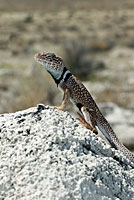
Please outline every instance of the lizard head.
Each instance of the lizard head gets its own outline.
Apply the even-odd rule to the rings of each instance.
[[[61,58],[57,56],[54,53],[43,52],[35,54],[34,59],[42,65],[52,76],[55,80],[61,79],[60,78],[61,76],[65,67],[64,63],[63,62],[62,58]]]

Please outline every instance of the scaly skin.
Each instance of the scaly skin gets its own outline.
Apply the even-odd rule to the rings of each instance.
[[[120,150],[124,155],[134,162],[134,154],[131,152],[121,143],[112,129],[110,125],[101,112],[95,102],[91,95],[84,85],[73,75],[71,73],[66,67],[62,59],[54,54],[46,52],[42,52],[35,55],[34,57],[36,61],[43,65],[43,66],[51,75],[55,81],[59,89],[63,91],[64,93],[63,100],[61,106],[57,108],[63,110],[66,106],[68,103],[69,99],[77,106],[82,114],[82,115],[79,114],[80,118],[79,120],[88,128],[92,130],[96,133],[97,133],[96,127],[98,127],[113,147]]]

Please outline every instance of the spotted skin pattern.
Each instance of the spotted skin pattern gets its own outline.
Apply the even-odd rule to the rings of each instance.
[[[83,84],[73,75],[70,72],[66,67],[62,59],[62,58],[59,57],[52,53],[44,52],[35,55],[34,57],[36,61],[43,65],[43,66],[52,76],[57,84],[57,85],[64,93],[65,95],[65,90],[68,90],[68,95],[71,100],[79,109],[87,122],[91,123],[94,128],[97,126],[107,139],[110,143],[115,149],[119,149],[122,153],[132,161],[134,162],[134,154],[127,149],[119,140],[108,122],[99,109],[89,92]],[[66,99],[67,100],[63,99],[64,100],[62,101],[67,103],[68,96],[64,95]]]

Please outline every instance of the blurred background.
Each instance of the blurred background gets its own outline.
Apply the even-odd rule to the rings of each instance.
[[[102,111],[110,122],[121,139],[130,149],[134,150],[134,1],[132,0],[81,0],[20,0],[0,0],[0,113],[7,113],[25,109],[40,103],[52,105],[60,105],[62,96],[61,95],[49,74],[37,63],[33,59],[34,54],[41,51],[48,51],[53,52],[63,57],[65,63],[72,73],[76,75],[87,87],[99,105]],[[72,106],[68,107],[71,111]]]

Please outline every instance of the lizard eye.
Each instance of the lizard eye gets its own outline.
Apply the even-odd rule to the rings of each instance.
[[[46,56],[46,58],[50,59],[56,56],[55,55],[54,53],[48,53]]]

